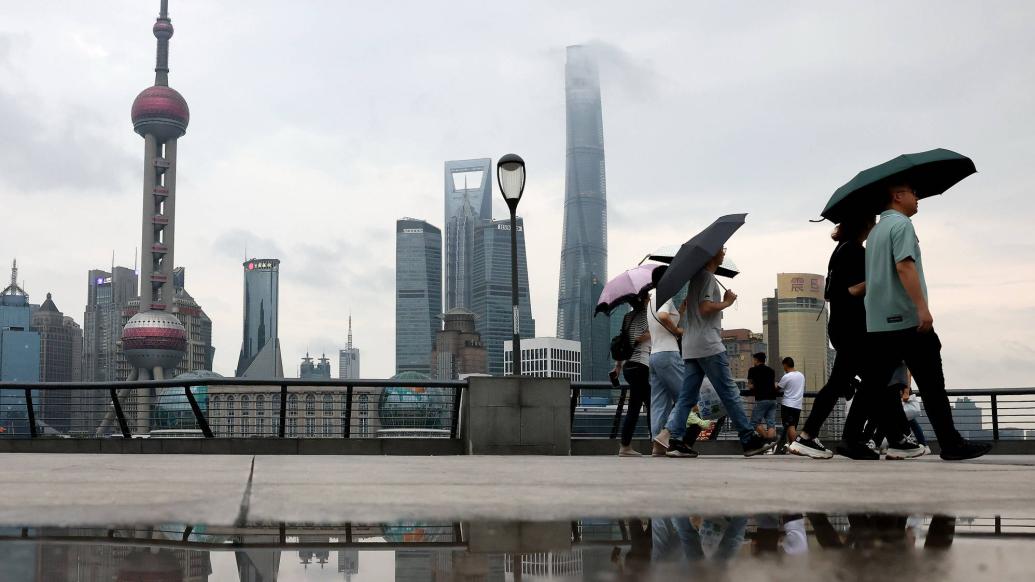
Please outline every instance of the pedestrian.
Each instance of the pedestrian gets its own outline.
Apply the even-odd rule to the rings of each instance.
[[[982,456],[991,450],[991,444],[966,441],[955,428],[946,391],[941,356],[941,344],[934,327],[934,319],[930,310],[919,242],[911,219],[918,211],[918,194],[907,181],[900,180],[888,185],[885,209],[866,241],[866,284],[865,305],[869,359],[866,373],[863,377],[864,388],[874,399],[875,411],[882,412],[881,424],[889,436],[889,454],[897,448],[916,457],[924,452],[924,447],[905,436],[907,428],[899,393],[889,386],[889,379],[903,360],[915,379],[941,450],[940,455],[943,460],[964,460]]]
[[[680,313],[671,300],[667,301],[659,308],[656,303],[656,294],[651,294],[647,316],[648,330],[650,338],[649,372],[650,382],[650,425],[652,433],[652,456],[696,457],[697,453],[693,451],[670,449],[671,444],[664,427],[678,398],[685,374],[684,364],[680,356],[678,338],[683,334],[683,328],[679,327]],[[660,268],[654,271],[654,279],[656,283],[664,269]]]
[[[725,251],[723,247],[690,281],[684,307],[686,317],[681,349],[685,370],[685,377],[677,401],[658,440],[663,444],[674,443],[674,447],[686,446],[682,441],[686,430],[686,422],[693,405],[697,403],[702,383],[705,377],[709,379],[723,404],[740,439],[744,456],[753,456],[763,453],[773,446],[756,434],[745,413],[739,390],[731,375],[727,353],[721,337],[722,311],[733,305],[738,296],[729,289],[722,293],[714,274],[724,259]]]
[[[924,454],[930,454],[930,450],[923,430],[917,419],[921,412],[921,403],[919,398],[911,392],[911,374],[904,363],[897,368],[888,386],[900,393],[903,411],[908,424],[909,431],[918,444],[924,447]],[[863,438],[867,440],[871,449],[885,452],[888,448],[885,431],[872,420],[867,423]]]
[[[649,292],[644,292],[630,301],[632,310],[623,317],[622,330],[626,342],[632,346],[632,352],[627,361],[617,361],[613,374],[621,372],[629,386],[629,403],[622,429],[619,453],[619,457],[641,457],[641,453],[634,450],[631,444],[641,410],[645,403],[649,402],[651,393],[649,364],[651,351],[651,336],[648,326],[647,308],[649,300]]]
[[[773,442],[776,438],[775,418],[777,409],[775,371],[766,364],[767,355],[763,352],[759,352],[752,355],[753,366],[748,370],[748,387],[752,391],[755,401],[751,417],[751,423],[760,437]]]
[[[836,351],[833,367],[827,382],[819,391],[801,432],[788,449],[791,453],[818,459],[830,459],[834,454],[818,440],[819,431],[840,398],[848,400],[855,398],[844,426],[843,445],[839,452],[854,459],[877,459],[864,444],[863,425],[871,411],[865,395],[856,395],[857,376],[861,375],[865,359],[866,317],[863,297],[865,293],[865,251],[863,244],[874,225],[874,217],[845,219],[837,225],[831,236],[837,244],[829,260],[824,297],[829,306],[828,336]]]
[[[777,454],[785,454],[787,447],[797,439],[797,427],[799,423],[804,396],[806,379],[804,375],[795,369],[795,361],[790,357],[784,357],[781,361],[784,373],[777,385],[781,395],[780,407],[783,433]]]

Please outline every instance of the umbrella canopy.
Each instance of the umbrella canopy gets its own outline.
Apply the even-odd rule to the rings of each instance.
[[[745,222],[747,214],[733,214],[720,217],[709,226],[682,245],[674,257],[668,269],[658,282],[656,301],[660,305],[672,298],[685,285],[720,251],[728,240]]]
[[[680,247],[676,245],[667,245],[657,249],[645,257],[640,264],[648,260],[652,260],[662,263],[669,264],[678,251]],[[727,257],[723,261],[716,271],[715,275],[731,278],[733,278],[741,272],[735,263]]]
[[[822,217],[836,223],[853,216],[878,214],[882,210],[886,188],[896,182],[907,182],[916,190],[918,198],[924,198],[942,193],[976,171],[973,161],[967,157],[947,149],[935,149],[930,151],[902,155],[879,165],[860,172],[850,181],[836,190],[821,213]]]
[[[604,287],[598,300],[594,314],[604,312],[609,316],[613,310],[623,303],[630,301],[644,291],[651,290],[654,286],[652,275],[655,270],[664,266],[659,264],[639,265],[622,273],[610,280]]]

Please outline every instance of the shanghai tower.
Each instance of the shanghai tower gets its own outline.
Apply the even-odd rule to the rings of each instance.
[[[596,62],[589,48],[577,45],[567,47],[566,78],[566,184],[558,301],[557,337],[581,342],[582,379],[588,381],[605,381],[610,367],[608,324],[606,317],[594,318],[594,307],[607,276],[607,231],[606,186],[600,85]]]

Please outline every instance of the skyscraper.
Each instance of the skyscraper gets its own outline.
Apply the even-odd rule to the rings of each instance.
[[[404,218],[397,221],[396,234],[396,309],[395,320],[396,342],[396,373],[413,372],[429,375],[431,370],[431,356],[436,332],[441,328],[439,316],[442,312],[442,251],[441,230],[423,220]]]
[[[310,357],[308,351],[302,360],[299,371],[299,379],[331,379],[330,365],[330,361],[325,355],[320,357],[314,364],[314,358]]]
[[[283,367],[278,334],[279,290],[279,259],[250,259],[243,262],[244,282],[244,306],[243,337],[239,360],[235,375],[239,377],[266,378],[283,378]]]
[[[456,379],[464,374],[486,374],[486,350],[476,328],[474,313],[462,308],[455,308],[442,315],[443,329],[437,333],[431,361],[431,375],[432,379],[447,380]]]
[[[827,313],[823,297],[824,279],[823,275],[804,273],[778,273],[776,297],[763,299],[763,338],[769,349],[769,363],[777,372],[777,377],[782,376],[781,359],[790,356],[795,360],[796,369],[806,376],[806,391],[819,390],[825,383],[828,376],[827,356],[829,344],[827,334]],[[775,302],[776,319],[772,315]]]
[[[445,162],[444,203],[445,207],[445,311],[456,308],[470,308],[472,288],[471,283],[472,240],[481,220],[491,220],[492,175],[490,158],[468,160],[450,161]]]
[[[90,270],[88,274],[88,297],[84,315],[84,339],[82,380],[89,382],[111,382],[124,379],[126,375],[117,373],[118,366],[117,361],[121,355],[120,342],[121,331],[124,324],[122,313],[137,295],[138,277],[133,269],[122,267],[112,267],[112,271]]]
[[[39,374],[41,382],[64,382],[81,381],[77,374],[81,367],[75,365],[75,358],[81,355],[81,349],[77,350],[76,345],[81,346],[83,341],[82,329],[71,318],[65,317],[55,304],[50,293],[47,293],[46,299],[32,317],[32,326],[40,335],[40,366]],[[40,409],[40,419],[48,425],[64,433],[68,432],[72,426],[73,411],[81,408],[78,398],[79,394],[68,390],[48,390],[41,394]]]
[[[361,377],[360,366],[360,350],[353,345],[352,324],[352,319],[350,314],[346,348],[339,351],[339,379],[357,379]]]
[[[511,277],[511,248],[510,223],[507,219],[496,221],[481,221],[473,238],[471,311],[475,313],[477,330],[487,351],[488,365],[487,370],[489,374],[501,376],[504,372],[503,345],[504,341],[513,339],[513,315]],[[519,317],[521,337],[528,338],[535,337],[535,323],[531,312],[523,222],[520,216],[517,220]]]
[[[12,264],[10,284],[0,292],[0,381],[39,382],[40,336],[31,326],[31,311],[28,294],[17,284],[17,264],[15,260]],[[26,434],[28,428],[25,396],[23,390],[0,390],[0,425],[8,435],[19,434]],[[33,392],[34,403],[38,408],[38,394]]]
[[[567,157],[563,236],[561,253],[557,327],[558,338],[579,341],[582,347],[583,379],[589,381],[605,381],[611,364],[608,352],[609,343],[607,317],[594,318],[594,307],[607,277],[607,224],[606,189],[601,100],[598,70],[589,48],[577,45],[567,47],[566,78],[566,145]]]

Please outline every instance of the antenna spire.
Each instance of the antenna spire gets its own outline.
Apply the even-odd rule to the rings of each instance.
[[[351,350],[353,346],[352,323],[352,317],[350,312],[348,320],[348,328],[347,349]]]
[[[171,21],[168,17],[168,0],[161,0],[160,7],[160,13],[153,28],[153,32],[158,40],[157,45],[157,52],[155,72],[156,72],[155,83],[156,86],[168,86],[169,60],[169,40],[173,35],[173,28]]]

